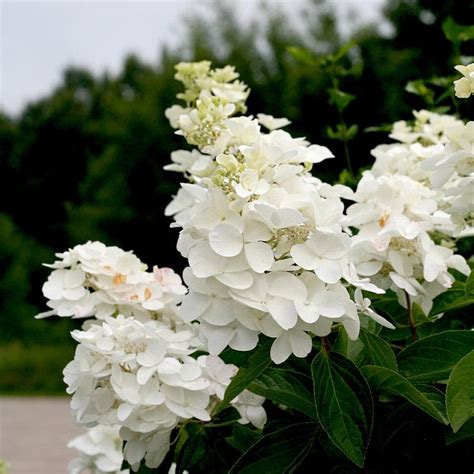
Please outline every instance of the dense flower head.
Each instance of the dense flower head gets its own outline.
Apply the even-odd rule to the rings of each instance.
[[[169,435],[181,420],[193,419],[210,421],[210,412],[215,405],[214,399],[221,400],[226,388],[237,369],[234,365],[227,365],[215,356],[202,356],[196,359],[190,355],[202,346],[196,338],[192,327],[171,328],[166,322],[153,320],[143,323],[132,317],[119,316],[115,317],[106,316],[104,321],[91,322],[87,330],[73,331],[72,336],[78,343],[74,360],[70,362],[64,370],[64,380],[72,397],[71,406],[76,421],[84,426],[104,425],[120,426],[123,437],[126,441],[125,456],[131,465],[137,465],[143,457],[151,468],[159,465],[169,448]],[[244,421],[263,425],[264,415],[249,417],[244,407],[248,405],[255,406],[255,399],[247,401],[243,393],[234,402]],[[264,399],[258,396],[260,411]]]
[[[98,425],[88,429],[85,433],[74,438],[68,443],[68,447],[76,449],[81,455],[73,460],[68,464],[68,474],[80,474],[86,472],[93,474],[130,474],[128,469],[122,470],[123,456],[122,447],[123,441],[119,434],[119,426],[111,426]]]
[[[107,246],[100,242],[88,242],[63,253],[57,254],[58,260],[49,266],[53,270],[43,288],[43,293],[47,300],[47,305],[53,310],[37,315],[43,317],[54,315],[81,318],[94,316],[100,319],[118,312],[128,315],[132,315],[142,320],[161,318],[175,318],[176,308],[186,290],[179,276],[171,269],[154,267],[153,272],[148,272],[147,267],[131,252],[127,252],[117,247]]]
[[[288,124],[288,120],[259,114],[257,119],[250,116],[227,116],[207,114],[207,126],[219,132],[198,151],[174,153],[167,169],[183,172],[190,182],[183,185],[166,210],[167,215],[174,215],[175,225],[182,228],[177,248],[190,263],[183,276],[190,292],[183,300],[180,313],[185,321],[200,321],[199,332],[211,354],[218,354],[227,346],[237,350],[247,351],[255,348],[260,332],[275,339],[271,353],[272,359],[279,364],[293,354],[303,358],[312,350],[311,335],[326,336],[334,323],[342,323],[353,340],[359,335],[359,307],[353,299],[353,288],[359,286],[368,291],[381,292],[374,285],[359,277],[348,258],[352,238],[342,228],[344,206],[340,198],[352,197],[351,189],[341,185],[331,186],[310,174],[311,166],[334,156],[326,147],[312,144],[302,138],[295,138],[279,128]],[[173,121],[191,145],[198,143],[194,138],[190,140],[188,124],[201,112],[197,102]],[[204,84],[199,97],[210,95]],[[262,124],[269,132],[261,131]]]
[[[376,160],[370,172],[375,176],[402,175],[416,181],[429,190],[437,206],[431,221],[436,230],[448,236],[469,235],[472,231],[474,215],[474,180],[473,176],[474,166],[473,150],[474,128],[471,121],[466,124],[450,115],[443,115],[422,110],[414,112],[416,120],[412,125],[402,120],[394,124],[390,137],[396,139],[397,143],[383,144],[376,147],[371,151]]]
[[[390,175],[374,176],[371,171],[366,171],[359,183],[353,199],[357,202],[348,208],[346,224],[358,230],[351,248],[351,259],[360,275],[368,277],[372,283],[381,288],[394,290],[398,294],[401,305],[406,306],[406,294],[419,303],[427,314],[430,310],[433,298],[451,286],[454,279],[447,269],[454,268],[468,276],[469,268],[463,257],[454,254],[452,249],[435,243],[429,234],[436,229],[437,213],[436,193],[422,184],[404,175]]]

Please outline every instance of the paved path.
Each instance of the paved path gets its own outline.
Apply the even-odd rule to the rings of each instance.
[[[82,432],[81,428],[75,426],[70,415],[69,402],[67,398],[5,397],[0,399],[0,456],[10,464],[10,474],[67,474],[67,463],[76,456],[76,452],[66,447],[69,440]]]

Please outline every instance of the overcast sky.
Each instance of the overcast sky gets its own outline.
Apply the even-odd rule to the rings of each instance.
[[[33,0],[0,0],[0,108],[12,114],[18,113],[27,101],[36,99],[47,93],[60,81],[63,69],[69,65],[85,66],[98,73],[108,70],[114,72],[118,71],[125,55],[132,52],[150,62],[156,62],[160,44],[179,44],[183,17],[197,11],[202,11],[202,0],[158,0],[136,1],[98,0],[60,0],[55,1]],[[380,6],[384,0],[331,0],[341,18],[346,17],[350,8],[357,8],[364,21],[373,21],[380,17]],[[233,0],[243,21],[260,13],[259,0]],[[297,10],[296,6],[302,4],[304,0],[266,1],[270,4],[277,4],[286,9],[290,15]]]

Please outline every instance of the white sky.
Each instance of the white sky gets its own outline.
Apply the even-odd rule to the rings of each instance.
[[[98,73],[108,70],[114,72],[119,70],[125,55],[132,52],[149,62],[156,62],[160,44],[178,45],[183,31],[182,17],[202,10],[202,0],[148,0],[142,1],[98,0],[58,0],[54,1],[36,0],[0,0],[0,109],[12,114],[17,114],[27,102],[38,98],[47,93],[60,82],[63,69],[69,65],[84,66]],[[350,8],[356,8],[364,21],[378,20],[383,0],[331,0],[342,19],[346,18]],[[259,0],[234,0],[233,4],[238,6],[237,10],[243,21],[254,15],[259,15]],[[268,4],[278,4],[292,14],[304,0],[267,0]]]

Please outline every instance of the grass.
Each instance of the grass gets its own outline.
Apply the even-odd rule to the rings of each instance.
[[[62,372],[66,364],[74,357],[74,344],[64,344],[50,345],[26,343],[19,340],[0,344],[0,395],[65,395],[65,386],[62,380]]]

